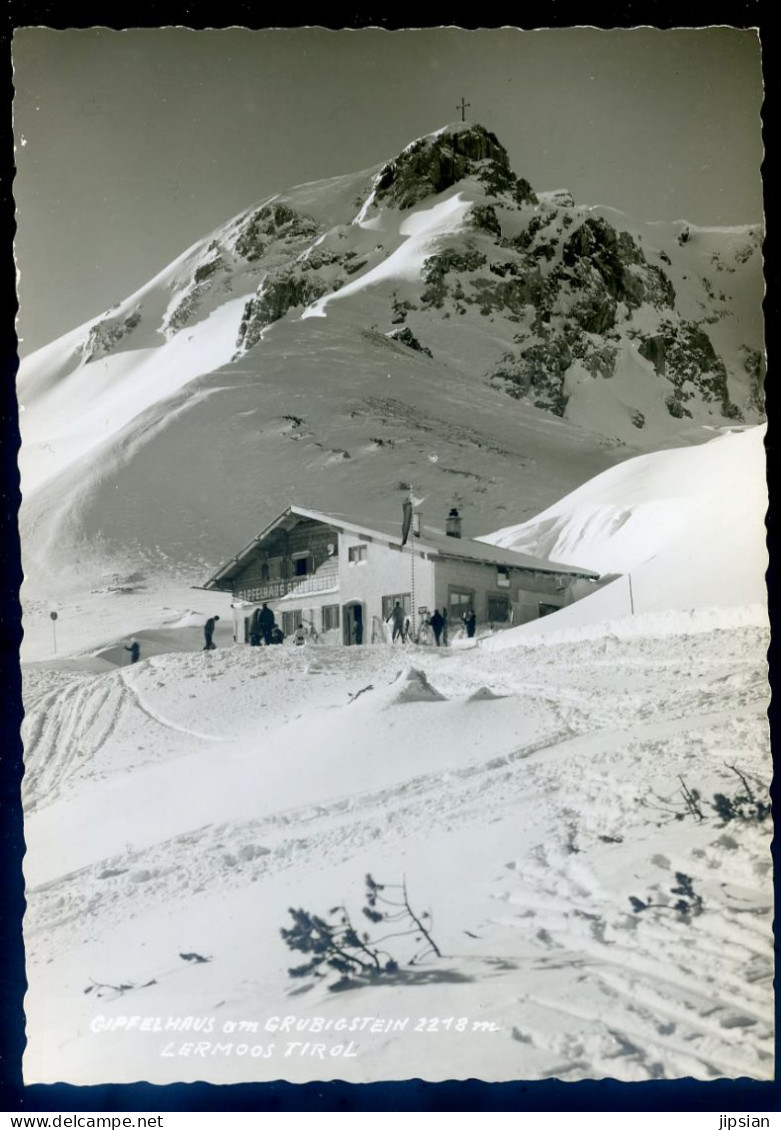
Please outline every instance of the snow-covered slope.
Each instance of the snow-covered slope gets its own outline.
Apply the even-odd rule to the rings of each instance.
[[[636,612],[762,604],[766,602],[765,574],[767,567],[764,520],[768,504],[763,426],[725,434],[701,446],[655,453],[632,459],[596,477],[530,521],[501,529],[481,540],[570,564],[585,565],[603,574],[622,574],[621,578],[547,622],[523,626],[485,645],[502,648],[525,637],[618,618]]]
[[[190,1081],[439,1079],[771,1077],[773,1068],[771,829],[769,819],[720,820],[707,801],[740,792],[739,767],[759,800],[767,800],[766,634],[759,622],[715,613],[701,625],[680,614],[672,632],[641,616],[630,639],[607,635],[503,653],[435,648],[222,647],[208,654],[161,654],[106,673],[34,666],[26,672],[27,1049],[27,1082]],[[325,917],[339,905],[400,964],[398,970],[330,992],[338,971],[322,979],[289,976],[307,956],[287,948],[280,935],[293,906]],[[361,914],[367,871],[380,883],[407,883],[409,898],[442,952],[408,964],[421,945],[395,925],[372,923]],[[701,794],[705,819],[687,814],[678,775]]]
[[[702,440],[704,424],[759,419],[762,361],[760,232],[756,227],[707,232],[682,224],[648,224],[573,202],[564,193],[540,194],[512,171],[500,141],[481,127],[461,123],[415,142],[384,166],[294,188],[245,211],[198,242],[135,294],[23,361],[19,379],[22,437],[23,540],[28,584],[53,595],[113,568],[175,572],[197,581],[291,497],[326,510],[374,509],[388,519],[399,513],[399,485],[411,480],[438,516],[457,494],[471,534],[534,514],[593,474],[636,452]]]

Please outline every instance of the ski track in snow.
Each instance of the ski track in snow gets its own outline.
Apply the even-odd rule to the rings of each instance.
[[[44,804],[51,804],[66,789],[83,779],[105,778],[106,774],[99,762],[99,756],[112,737],[128,711],[135,710],[162,729],[195,739],[212,742],[232,742],[233,737],[217,734],[209,734],[167,718],[151,706],[134,681],[128,668],[103,675],[77,676],[58,689],[38,694],[31,688],[26,694],[26,714],[22,730],[25,747],[26,771],[23,786],[23,794],[28,815]]]
[[[231,890],[262,898],[263,882],[279,875],[325,871],[376,849],[419,851],[431,838],[470,835],[476,840],[516,825],[526,850],[486,873],[471,936],[481,940],[455,960],[475,978],[507,977],[502,997],[512,1046],[525,1047],[533,1076],[649,1078],[767,1075],[772,1071],[772,954],[770,893],[759,893],[739,849],[713,820],[684,827],[661,812],[655,798],[678,795],[678,772],[711,795],[724,779],[723,762],[738,761],[748,772],[765,773],[766,698],[761,631],[748,629],[682,639],[594,640],[518,654],[413,650],[414,662],[448,701],[421,707],[476,710],[545,708],[547,720],[540,735],[498,755],[488,719],[485,746],[451,768],[414,772],[391,785],[336,792],[320,801],[281,809],[254,819],[207,825],[103,860],[29,890],[26,932],[30,960],[99,942],[105,929],[158,907],[181,906]],[[233,741],[231,734],[205,734],[165,713],[174,661],[179,678],[195,678],[199,716],[212,717],[209,694],[225,694],[227,680],[235,704],[277,700],[266,729],[283,728],[308,708],[347,713],[365,724],[369,682],[383,696],[406,653],[384,649],[221,651],[205,670],[202,656],[161,656],[128,670],[92,677],[47,671],[27,680],[27,791],[39,806],[63,797],[82,778],[109,772],[111,747],[138,716],[168,741]],[[703,913],[687,923],[662,909],[633,914],[628,895],[664,902],[678,870],[689,875],[704,901]],[[456,703],[482,686],[501,699]],[[410,703],[389,706],[401,727]],[[215,713],[215,728],[229,721]]]
[[[592,983],[603,1000],[603,1008],[585,1008],[569,996],[563,1000],[533,990],[523,995],[524,1010],[531,1004],[567,1015],[570,1034],[580,1029],[584,1036],[567,1049],[575,1063],[557,1069],[555,1074],[579,1073],[578,1058],[586,1053],[589,1064],[621,1054],[605,1045],[605,1029],[620,1042],[637,1041],[630,1054],[641,1070],[636,1078],[666,1077],[663,1059],[677,1053],[679,1070],[693,1063],[712,1077],[741,1070],[751,1075],[758,1063],[772,1062],[771,961],[765,930],[741,924],[734,906],[705,912],[692,936],[683,942],[691,951],[692,967],[706,959],[711,971],[680,966],[681,922],[662,916],[648,922],[635,919],[627,912],[618,915],[589,867],[559,845],[539,845],[536,860],[515,868],[519,886],[501,892],[498,897],[513,907],[514,914],[500,921],[534,934],[540,945],[553,951],[552,961],[588,970],[577,978]],[[734,1035],[736,1029],[753,1033],[758,1047],[736,1050]],[[753,984],[746,985],[745,968],[752,961],[760,965]],[[533,1045],[544,1041],[544,1036],[533,1029],[522,1037]],[[601,1029],[601,1049],[587,1033],[595,1024]],[[770,906],[757,908],[766,928]],[[554,1040],[548,1049],[563,1051]],[[612,1074],[606,1062],[600,1069]],[[575,938],[580,947],[571,949]]]
[[[144,698],[139,690],[134,684],[126,671],[120,671],[120,676],[131,698],[138,709],[149,718],[165,728],[185,734],[191,737],[208,741],[232,741],[232,738],[221,735],[207,734],[195,729],[182,725],[164,717],[152,708]]]
[[[80,759],[88,776],[94,776],[97,768],[91,763],[115,731],[125,707],[125,701],[118,689],[118,677],[111,675],[110,680],[84,678],[40,698],[33,706],[28,703],[23,732],[26,754],[26,770],[23,786],[23,796],[28,813],[34,812],[43,797],[48,804],[58,797],[64,784],[80,776]]]

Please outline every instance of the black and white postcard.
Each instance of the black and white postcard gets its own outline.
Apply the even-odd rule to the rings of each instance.
[[[772,1079],[773,1025],[765,508],[761,42],[755,29],[339,30],[27,29],[13,36],[18,293],[24,720],[26,1083],[589,1079]]]

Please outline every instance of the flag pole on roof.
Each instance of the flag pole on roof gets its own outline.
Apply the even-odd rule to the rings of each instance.
[[[401,542],[401,546],[405,545],[410,533],[412,525],[412,500],[410,495],[403,503],[402,535]]]
[[[415,533],[415,523],[413,517],[413,505],[414,501],[412,493],[412,485],[410,482],[408,500],[406,505],[405,514],[409,513],[409,532],[411,536],[411,592],[410,596],[411,606],[411,633],[414,639],[416,632],[415,609],[415,549],[414,545]]]
[[[421,505],[424,499],[414,497],[411,482],[408,486],[408,497],[403,503],[403,513],[401,547],[405,545],[408,538],[411,538],[411,591],[410,595],[411,603],[410,616],[411,630],[414,637],[416,631],[415,577],[415,553],[414,542],[416,531],[413,511],[413,507]]]

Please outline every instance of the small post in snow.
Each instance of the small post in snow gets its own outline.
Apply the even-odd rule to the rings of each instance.
[[[56,628],[56,620],[58,619],[58,615],[56,611],[51,611],[50,616],[52,623],[53,636],[54,654],[57,655]]]
[[[632,582],[631,573],[627,574],[629,586],[630,603],[631,615],[635,614],[633,594],[633,589]]]

